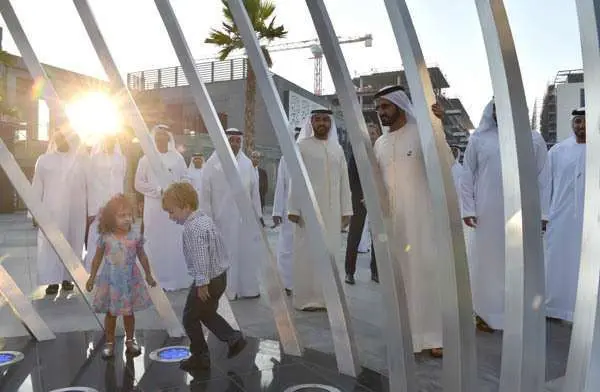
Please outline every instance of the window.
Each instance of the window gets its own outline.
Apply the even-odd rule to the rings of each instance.
[[[48,141],[49,139],[50,117],[49,108],[47,104],[44,100],[38,100],[38,122],[37,139],[41,141]]]
[[[27,130],[25,129],[17,129],[19,130],[15,130],[15,141],[17,142],[22,141],[26,141],[27,139]]]

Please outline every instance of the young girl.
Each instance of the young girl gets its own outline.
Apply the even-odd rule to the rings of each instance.
[[[126,336],[126,354],[134,356],[138,356],[141,352],[134,339],[134,333],[135,325],[134,312],[146,309],[150,304],[149,296],[139,269],[136,263],[136,257],[139,259],[145,273],[147,283],[153,288],[156,284],[151,274],[148,259],[143,248],[143,240],[139,234],[132,232],[133,206],[124,195],[120,194],[111,199],[101,211],[98,228],[99,234],[96,253],[92,263],[90,279],[87,281],[86,288],[90,293],[93,289],[98,269],[104,259],[104,264],[98,279],[93,304],[94,311],[98,313],[105,313],[105,331],[106,343],[102,353],[103,359],[114,357],[114,348],[116,321],[118,316],[123,315]]]

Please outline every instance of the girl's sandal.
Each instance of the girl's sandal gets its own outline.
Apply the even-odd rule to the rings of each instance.
[[[114,343],[110,342],[106,342],[102,350],[102,358],[105,359],[109,359],[114,357]]]
[[[126,339],[125,343],[126,345],[126,354],[133,357],[137,356],[141,354],[141,350],[139,346],[134,339]]]

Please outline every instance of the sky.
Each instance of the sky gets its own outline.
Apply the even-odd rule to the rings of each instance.
[[[474,0],[406,0],[428,65],[440,66],[450,85],[446,95],[461,98],[475,126],[479,121],[482,110],[493,94],[485,49]],[[537,98],[540,104],[546,87],[560,70],[582,68],[582,63],[575,0],[504,0],[515,42],[530,112]],[[121,73],[179,65],[155,5],[152,0],[88,0]],[[71,0],[12,0],[12,4],[39,59],[45,63],[101,78],[105,75]],[[361,43],[347,44],[342,47],[351,76],[402,69],[402,64],[383,0],[324,0],[338,36],[353,37],[371,33],[373,37],[373,47],[367,48]],[[214,56],[218,49],[203,42],[211,28],[219,28],[222,20],[221,0],[171,0],[194,57],[199,59]],[[317,37],[304,0],[275,0],[277,21],[283,24],[289,33],[285,41],[299,41]],[[313,87],[313,62],[309,48],[292,51],[273,53],[274,72],[311,91]],[[2,48],[14,54],[19,52],[5,27]],[[325,63],[323,85],[325,93],[335,92]]]

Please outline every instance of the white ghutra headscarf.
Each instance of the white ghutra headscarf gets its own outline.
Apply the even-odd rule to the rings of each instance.
[[[498,126],[496,121],[494,118],[494,98],[485,107],[479,124],[474,133],[480,133],[488,131],[498,130]]]
[[[314,136],[314,131],[312,127],[312,117],[316,114],[328,114],[331,120],[331,127],[328,136],[328,143],[334,143],[339,145],[338,133],[334,117],[332,111],[325,109],[317,109],[312,111],[310,115],[306,120],[301,130],[297,139],[297,142],[306,139],[310,138]]]
[[[398,85],[399,86],[388,86],[381,89],[376,93],[374,97],[375,99],[382,98],[387,100],[394,104],[398,108],[405,112],[407,119],[407,123],[416,124],[416,119],[411,101],[410,100],[403,87]]]

